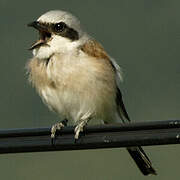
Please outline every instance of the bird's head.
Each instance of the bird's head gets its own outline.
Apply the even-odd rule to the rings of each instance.
[[[57,10],[53,10],[46,13],[41,16],[35,21],[31,23],[28,24],[28,26],[33,27],[39,31],[39,40],[34,43],[31,47],[30,49],[33,50],[33,55],[41,59],[49,58],[51,56],[55,53],[68,53],[72,51],[77,47],[80,42],[81,38],[83,37],[84,33],[81,28],[79,20],[76,17],[69,13],[64,11]]]

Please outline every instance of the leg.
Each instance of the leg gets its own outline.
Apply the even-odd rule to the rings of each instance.
[[[67,124],[68,120],[66,119],[62,121],[55,124],[51,127],[51,138],[54,139],[55,137],[56,130],[59,130],[66,126],[67,126]]]
[[[74,132],[75,130],[75,139],[77,140],[79,137],[79,133],[82,132],[83,132],[84,126],[86,126],[88,122],[90,119],[91,118],[86,118],[88,119],[81,119],[77,125],[76,126]]]

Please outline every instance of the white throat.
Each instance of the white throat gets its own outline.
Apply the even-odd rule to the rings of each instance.
[[[77,51],[78,47],[84,44],[90,37],[85,33],[84,34],[80,39],[75,41],[71,41],[70,39],[65,38],[61,36],[55,35],[53,35],[51,40],[48,43],[48,45],[42,46],[33,50],[33,55],[39,59],[47,59],[51,57],[52,55],[57,53],[59,54],[70,55]]]
[[[54,35],[52,38],[47,44],[33,50],[33,55],[38,58],[41,59],[46,59],[50,57],[55,53],[60,53],[64,54],[69,53],[75,49],[79,43],[77,42],[79,41],[76,41],[72,42],[72,41],[66,38],[60,36]]]

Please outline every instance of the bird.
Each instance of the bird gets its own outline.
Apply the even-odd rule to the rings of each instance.
[[[84,30],[78,18],[66,11],[60,10],[52,10],[43,14],[36,20],[27,25],[36,29],[39,33],[39,38],[30,48],[32,51],[33,57],[27,62],[26,66],[28,75],[28,79],[31,84],[36,90],[48,108],[62,118],[63,120],[51,126],[51,138],[54,139],[56,131],[61,129],[68,124],[71,124],[75,126],[74,130],[75,134],[74,138],[77,140],[86,125],[95,124],[108,124],[118,122],[129,123],[130,119],[125,107],[120,89],[120,81],[122,81],[122,73],[121,68],[117,63],[105,50],[101,44]],[[140,147],[126,147],[129,153],[141,171],[144,175],[157,174],[144,150]]]

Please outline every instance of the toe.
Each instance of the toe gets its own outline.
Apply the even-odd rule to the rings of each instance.
[[[75,130],[75,139],[78,139],[79,137],[80,130],[81,129],[77,128]]]
[[[55,137],[55,133],[51,133],[51,138],[54,139]]]

